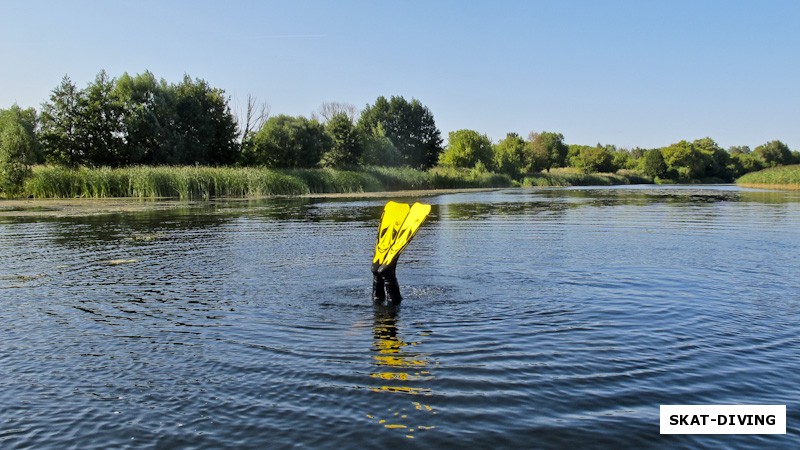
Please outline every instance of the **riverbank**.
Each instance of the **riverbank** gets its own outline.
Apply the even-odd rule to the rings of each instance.
[[[736,184],[745,187],[767,189],[781,189],[800,190],[800,165],[788,165],[775,167],[747,174],[736,180]]]
[[[583,173],[573,168],[557,168],[547,172],[541,172],[527,175],[523,179],[522,186],[527,187],[559,187],[582,186],[605,186],[635,184],[653,184],[653,180],[638,173],[632,171],[622,170],[617,173]]]
[[[433,189],[494,188],[514,186],[514,182],[507,176],[488,172],[464,171],[437,168],[427,171],[402,168],[367,167],[357,171],[332,169],[287,169],[281,170],[245,167],[160,166],[154,167],[142,166],[122,168],[69,168],[50,166],[37,166],[25,184],[21,197],[38,199],[71,198],[172,198],[184,200],[220,198],[255,198],[271,196],[296,196],[312,194],[380,192],[386,191]]]
[[[511,180],[508,176],[495,173],[437,168],[426,171],[407,168],[369,167],[359,171],[328,169],[297,169],[277,170],[262,168],[207,167],[177,167],[81,168],[73,169],[51,166],[34,167],[33,175],[25,184],[24,199],[0,199],[0,217],[68,217],[148,211],[192,206],[194,202],[203,203],[210,200],[256,199],[274,197],[380,198],[419,197],[459,192],[491,190],[501,188],[636,184],[650,181],[635,174],[584,174],[567,169],[555,169],[548,173],[529,174],[522,182]]]
[[[0,218],[46,218],[90,216],[107,214],[130,213],[206,206],[209,201],[203,200],[186,200],[163,198],[158,199],[140,198],[60,198],[58,199],[0,199]],[[221,198],[211,199],[212,202],[247,202],[279,197],[314,198],[417,198],[456,193],[492,191],[499,188],[456,188],[452,189],[430,189],[366,192],[336,193],[310,193],[297,196],[269,196],[245,198]]]
[[[520,186],[570,186],[635,184],[651,182],[633,172],[613,174],[585,174],[567,169],[555,169],[550,172],[529,174],[520,183],[506,175],[483,171],[437,167],[429,170],[419,170],[407,168],[365,167],[357,170],[321,169],[275,169],[244,167],[160,166],[153,167],[143,166],[120,168],[69,168],[53,166],[37,166],[24,185],[21,198],[49,199],[72,198],[96,199],[103,198],[129,198],[148,199],[171,198],[185,200],[220,198],[256,198],[272,196],[297,196],[315,194],[353,194],[448,189],[501,188]]]

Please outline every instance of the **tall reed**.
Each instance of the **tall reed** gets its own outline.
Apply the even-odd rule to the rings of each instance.
[[[755,172],[748,173],[736,180],[736,183],[742,185],[789,188],[796,189],[800,189],[800,165],[789,165],[787,166],[779,166]]]
[[[522,182],[522,186],[602,186],[632,184],[647,184],[652,183],[652,180],[635,172],[601,173],[596,173],[588,174],[568,169],[554,169],[549,172],[543,172],[527,175]]]
[[[203,199],[215,197],[255,197],[281,195],[300,195],[312,193],[344,193],[445,188],[498,187],[512,186],[512,181],[506,176],[483,171],[446,169],[437,168],[427,171],[405,168],[370,167],[355,170],[323,169],[293,169],[277,170],[261,168],[186,166],[137,166],[122,168],[68,168],[53,166],[37,166],[25,186],[25,195],[40,198],[94,198],[117,197]]]
[[[107,168],[80,168],[74,169],[52,166],[39,166],[34,169],[32,177],[25,184],[25,194],[38,198],[93,198],[116,197],[204,199],[214,197],[249,197],[279,195],[300,195],[309,193],[308,187],[300,178],[273,170],[259,168],[205,167],[183,166],[179,167],[161,166],[154,167],[140,166],[113,169]]]

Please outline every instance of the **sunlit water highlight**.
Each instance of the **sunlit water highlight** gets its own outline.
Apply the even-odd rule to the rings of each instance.
[[[800,434],[800,278],[800,200],[797,193],[769,193],[715,186],[703,187],[512,190],[434,196],[432,216],[403,255],[397,272],[406,301],[397,309],[371,306],[369,263],[383,200],[272,200],[189,205],[168,210],[63,219],[0,220],[0,448],[535,448],[765,448],[796,448]],[[787,404],[787,436],[659,436],[659,404]]]

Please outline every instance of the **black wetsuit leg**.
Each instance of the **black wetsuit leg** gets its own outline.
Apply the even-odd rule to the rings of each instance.
[[[383,280],[389,304],[395,305],[399,305],[402,300],[399,284],[396,277],[395,271],[396,269],[397,259],[395,259],[382,273]]]
[[[385,285],[384,278],[376,272],[373,272],[373,280],[372,299],[375,304],[382,304],[386,299]]]

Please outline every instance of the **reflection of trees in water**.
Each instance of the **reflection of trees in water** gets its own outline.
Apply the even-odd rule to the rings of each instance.
[[[717,203],[731,201],[753,201],[750,193],[699,188],[667,188],[649,187],[645,189],[600,189],[584,188],[580,189],[558,188],[538,190],[535,197],[521,197],[516,201],[455,203],[439,205],[439,216],[453,220],[480,220],[505,216],[534,216],[544,219],[558,218],[571,209],[587,207],[609,207],[625,205],[636,206],[644,206],[661,203],[678,206],[712,206]],[[765,197],[765,202],[777,202],[787,197]]]
[[[176,232],[207,230],[211,231],[219,228],[232,220],[232,217],[222,214],[210,213],[204,209],[186,207],[166,210],[155,210],[131,213],[109,214],[52,220],[54,226],[49,230],[52,242],[70,248],[76,248],[86,251],[95,246],[103,248],[111,242],[147,243],[153,241],[163,240]]]
[[[153,202],[153,208],[141,211],[36,220],[54,224],[48,231],[55,244],[81,249],[96,245],[102,246],[114,241],[127,241],[138,243],[162,240],[178,232],[206,231],[214,233],[228,224],[244,218],[268,221],[321,222],[368,222],[380,217],[380,206],[348,203],[341,201],[321,201],[308,198],[272,198],[268,199],[224,199],[207,202],[177,203]]]
[[[439,208],[441,216],[456,220],[478,220],[498,216],[508,216],[546,214],[566,210],[570,206],[564,203],[545,201],[531,201],[529,202],[475,203],[468,203],[439,205]]]
[[[425,355],[412,349],[421,342],[407,342],[398,335],[397,322],[397,307],[376,307],[373,329],[374,340],[372,350],[375,354],[373,358],[375,369],[370,376],[381,384],[372,388],[372,392],[394,395],[431,396],[431,389],[419,385],[433,378],[427,369],[430,363]],[[410,405],[404,408],[389,408],[383,417],[377,414],[368,414],[368,418],[375,420],[380,425],[389,429],[396,429],[406,433],[406,437],[413,439],[417,431],[429,430],[435,427],[419,424],[419,414],[437,414],[432,407],[421,401],[410,401]]]

